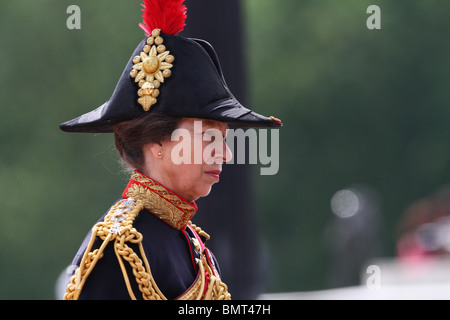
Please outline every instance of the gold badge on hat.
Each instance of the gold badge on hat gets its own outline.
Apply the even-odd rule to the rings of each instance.
[[[147,38],[147,43],[144,47],[141,53],[133,58],[133,68],[129,75],[138,83],[140,88],[138,91],[138,103],[142,106],[145,111],[149,110],[151,106],[155,104],[159,95],[159,88],[164,79],[170,77],[171,73],[172,64],[175,58],[170,53],[163,44],[163,39],[160,35],[160,29],[154,29],[151,34],[151,36]]]

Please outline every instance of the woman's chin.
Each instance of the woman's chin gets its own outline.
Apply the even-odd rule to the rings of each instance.
[[[208,185],[210,186],[205,186],[205,187],[198,191],[194,197],[195,199],[192,201],[198,200],[200,198],[205,197],[209,195],[212,189],[212,184]]]

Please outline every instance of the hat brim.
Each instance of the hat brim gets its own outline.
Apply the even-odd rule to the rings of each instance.
[[[236,99],[227,99],[227,100],[215,102],[215,105],[209,108],[209,112],[200,117],[205,119],[218,121],[227,123],[231,126],[236,127],[259,127],[274,128],[283,126],[281,121],[266,117],[244,107]],[[108,101],[96,109],[71,120],[65,122],[60,125],[60,130],[67,132],[103,133],[109,133],[114,132],[114,125],[123,121],[132,120],[132,118],[128,119],[121,118],[116,121],[110,119],[105,120],[102,116],[108,105]],[[198,118],[198,115],[192,114],[193,115],[186,114],[182,116],[176,115],[170,115],[179,118]]]

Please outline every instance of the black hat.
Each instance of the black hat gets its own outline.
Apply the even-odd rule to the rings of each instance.
[[[120,122],[134,119],[149,113],[157,112],[176,117],[200,118],[216,120],[243,127],[278,127],[282,125],[279,119],[272,117],[265,117],[242,106],[229,90],[224,79],[218,58],[212,46],[205,41],[175,35],[183,29],[186,16],[186,7],[182,4],[184,0],[144,1],[144,21],[146,25],[140,25],[146,32],[148,37],[141,41],[130,58],[122,74],[110,99],[96,109],[60,125],[61,130],[69,132],[113,132],[113,126]],[[172,21],[157,21],[159,16],[172,16]],[[160,5],[156,11],[155,2],[165,3],[166,8]],[[158,13],[159,8],[166,11]]]

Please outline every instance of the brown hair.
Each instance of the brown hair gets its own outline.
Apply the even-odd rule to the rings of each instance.
[[[116,148],[123,162],[132,170],[136,169],[142,172],[145,160],[142,149],[145,144],[152,143],[159,143],[171,137],[173,131],[178,127],[180,119],[159,113],[150,113],[150,114],[131,120],[119,123],[114,126],[114,135]]]

